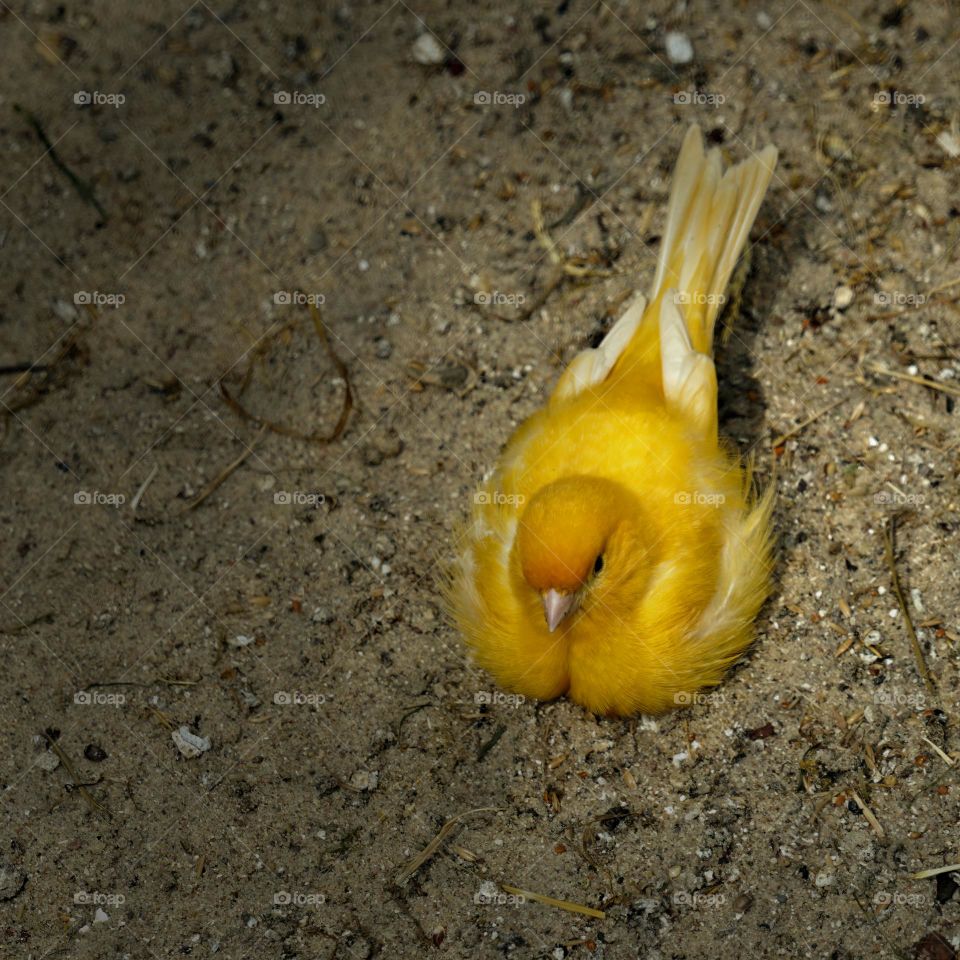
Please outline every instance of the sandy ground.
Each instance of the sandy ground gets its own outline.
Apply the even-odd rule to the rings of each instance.
[[[0,4],[0,170],[2,486],[0,953],[12,957],[645,957],[953,958],[960,942],[960,899],[951,873],[916,880],[912,873],[958,863],[958,396],[960,333],[955,296],[959,231],[957,25],[947,4],[705,4],[389,2],[328,5],[14,2]],[[758,643],[723,687],[688,710],[655,720],[598,720],[570,703],[507,702],[467,659],[438,602],[437,575],[476,483],[514,426],[542,403],[563,362],[606,330],[632,291],[649,283],[675,151],[693,121],[734,160],[772,141],[782,162],[758,221],[740,316],[719,355],[723,431],[777,487],[778,587],[760,617]],[[562,281],[532,229],[535,200],[562,255],[586,258],[598,275]],[[932,679],[923,683],[885,555],[884,531],[898,515],[895,565]],[[336,438],[347,383],[313,326],[305,300],[316,302],[357,401]],[[690,63],[669,60],[670,30],[692,43]],[[602,918],[509,892],[503,885],[589,908]],[[458,815],[418,870],[406,867]]]

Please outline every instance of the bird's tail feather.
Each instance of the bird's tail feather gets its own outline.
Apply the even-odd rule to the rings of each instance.
[[[731,274],[744,247],[773,173],[777,158],[777,148],[770,146],[723,172],[719,151],[714,148],[705,153],[699,128],[695,124],[687,131],[675,168],[656,274],[649,300],[654,315],[659,315],[658,302],[668,290],[676,290],[694,351],[712,355],[713,330]]]

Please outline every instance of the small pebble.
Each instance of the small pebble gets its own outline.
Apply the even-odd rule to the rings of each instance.
[[[211,749],[211,742],[209,738],[201,737],[192,733],[187,726],[181,726],[178,730],[174,731],[171,736],[181,754],[189,759],[197,757]]]
[[[415,62],[428,66],[440,65],[445,62],[446,58],[445,50],[436,38],[431,33],[423,33],[417,38],[412,47],[412,56]]]
[[[0,901],[10,900],[17,896],[26,884],[27,876],[22,869],[8,863],[0,863]]]
[[[848,285],[841,285],[834,290],[833,301],[834,307],[839,310],[843,310],[850,306],[854,298],[854,292]]]
[[[937,138],[937,143],[949,157],[954,158],[960,156],[960,139],[956,135],[949,131],[942,131]]]
[[[37,758],[36,765],[47,772],[51,772],[57,769],[60,765],[60,761],[56,754],[52,752],[44,752]]]
[[[733,905],[734,913],[741,915],[745,914],[751,907],[753,903],[753,898],[746,894],[740,894],[735,900]]]
[[[379,781],[379,771],[361,771],[354,772],[350,782],[352,788],[362,791],[371,791],[377,788]]]
[[[378,337],[375,341],[375,349],[377,358],[384,360],[391,358],[393,347],[390,341],[386,338],[382,337]]]
[[[689,63],[693,60],[694,54],[692,43],[685,34],[674,31],[666,33],[665,40],[665,48],[668,59],[675,64],[681,65]]]

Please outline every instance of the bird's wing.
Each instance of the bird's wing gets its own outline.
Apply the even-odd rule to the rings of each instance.
[[[725,171],[717,148],[704,152],[700,129],[694,125],[686,133],[675,168],[655,279],[651,289],[650,302],[655,303],[668,287],[675,287],[688,307],[685,313],[694,346],[701,352],[711,353],[715,320],[724,302],[728,281],[745,244],[773,174],[777,159],[777,148],[768,146]]]
[[[597,347],[583,350],[572,360],[560,378],[551,397],[551,401],[568,399],[606,379],[616,362],[632,339],[642,320],[646,307],[646,299],[638,294],[624,313],[609,331]]]
[[[687,324],[677,305],[675,291],[671,290],[663,298],[660,305],[659,325],[663,392],[666,404],[706,436],[715,438],[717,431],[716,403],[717,397],[717,382],[715,366],[711,357],[694,349]]]

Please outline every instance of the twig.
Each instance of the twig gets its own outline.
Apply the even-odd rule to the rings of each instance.
[[[936,689],[928,669],[923,651],[918,639],[903,592],[896,566],[895,557],[895,546],[896,516],[891,516],[888,526],[884,532],[887,564],[890,570],[894,591],[910,637],[912,648],[918,671],[932,696],[936,694]]]
[[[960,863],[940,867],[922,870],[909,875],[910,879],[925,879],[946,873],[955,872],[960,871]]]
[[[264,435],[267,429],[265,424],[241,455],[232,462],[216,477],[192,500],[185,506],[181,514],[195,509],[199,506],[212,494],[216,491],[228,477],[245,462]]]
[[[501,724],[497,728],[493,734],[485,744],[480,749],[477,754],[477,763],[482,762],[485,758],[499,741],[505,732],[507,727]]]
[[[868,369],[873,373],[911,382],[925,387],[929,389],[960,397],[960,387],[955,387],[938,381],[930,380],[920,376],[885,368],[877,364],[869,364]]]
[[[317,307],[312,302],[309,306],[316,331],[345,386],[344,400],[340,415],[331,433],[327,435],[309,434],[293,429],[254,414],[246,409],[239,400],[251,382],[256,361],[265,350],[273,338],[266,339],[254,352],[242,379],[236,398],[229,391],[222,379],[219,383],[221,393],[229,407],[243,419],[261,426],[277,434],[308,442],[323,444],[330,443],[339,438],[345,428],[354,404],[354,397],[348,370],[345,364],[334,351]],[[277,336],[291,327],[285,326],[278,331]]]
[[[2,402],[4,416],[8,416],[37,402],[43,395],[43,390],[52,380],[52,375],[58,366],[76,347],[81,338],[89,331],[98,318],[98,310],[91,304],[86,304],[85,308],[90,320],[87,325],[79,321],[74,325],[76,329],[63,342],[57,353],[48,364],[31,367],[14,386],[14,389],[22,389],[26,392],[29,387],[27,395],[20,398]],[[34,372],[43,372],[44,376],[39,386],[33,383],[30,375]]]
[[[131,681],[93,681],[84,685],[83,690],[98,688],[125,686],[148,687],[161,684],[171,686],[194,686],[199,684],[201,680],[182,680],[170,678],[158,677],[157,679],[149,682]]]
[[[956,761],[951,757],[941,748],[931,740],[925,736],[921,736],[921,739],[925,741],[944,762],[948,767],[952,767]]]
[[[81,198],[96,209],[104,221],[108,220],[108,215],[95,196],[92,186],[77,175],[66,165],[56,152],[39,121],[34,115],[17,104],[14,104],[14,110],[25,118],[40,139],[55,166],[67,177]]]
[[[155,463],[151,471],[136,492],[131,501],[131,510],[135,513],[146,490],[155,477],[159,469],[158,464]]]
[[[549,906],[553,906],[570,912],[582,914],[604,920],[606,916],[603,911],[569,901],[557,899],[549,896],[529,891],[510,885],[500,883],[501,889],[508,893],[520,896]]]
[[[43,735],[49,746],[60,760],[70,777],[73,785],[78,790],[93,812],[109,817],[109,813],[104,805],[97,800],[80,780],[67,754],[53,738],[44,731]]]
[[[771,444],[774,448],[778,447],[786,441],[794,436],[813,423],[821,417],[845,402],[849,398],[845,397],[836,401],[808,418],[775,439]]]
[[[0,366],[0,375],[5,376],[36,371],[41,372],[49,369],[44,365],[28,361],[26,362],[14,363]]]
[[[498,808],[487,807],[489,808],[478,808],[464,812],[448,820],[436,835],[419,854],[414,857],[401,869],[396,878],[395,882],[398,887],[404,886],[420,868],[433,857],[446,838],[464,818],[483,812],[496,812]]]
[[[872,811],[860,796],[856,790],[851,790],[850,793],[853,799],[859,807],[868,823],[875,833],[881,840],[885,838],[885,833],[881,825]]]

